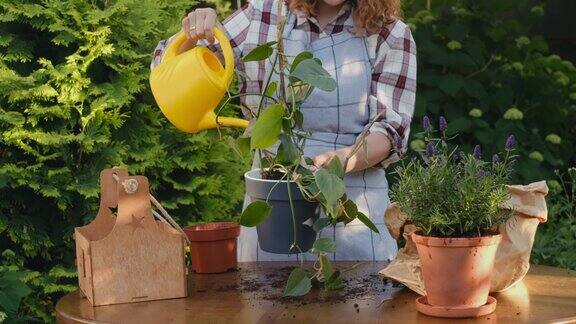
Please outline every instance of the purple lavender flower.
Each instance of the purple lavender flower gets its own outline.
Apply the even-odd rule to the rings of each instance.
[[[481,159],[481,149],[480,145],[476,145],[474,148],[473,153],[473,157],[478,160]]]
[[[465,161],[466,157],[466,155],[462,150],[458,150],[453,156],[453,160],[456,162],[463,161]]]
[[[507,139],[505,145],[505,150],[509,151],[513,149],[516,143],[515,138],[515,137],[512,133]]]
[[[477,171],[477,176],[481,178],[489,176],[491,174],[490,171],[482,169],[481,169]]]
[[[443,134],[447,128],[447,122],[444,116],[441,116],[439,119],[439,129]]]
[[[499,154],[494,154],[492,157],[492,162],[494,163],[498,163],[500,160],[499,156],[497,155]]]
[[[424,130],[428,132],[431,131],[431,125],[429,117],[426,114],[423,118],[423,126]]]
[[[435,155],[436,151],[436,150],[433,144],[432,143],[428,143],[426,147],[426,151],[425,152],[428,157],[431,157]]]
[[[460,158],[459,152],[457,152],[455,153],[450,157],[455,161],[457,162],[461,159]]]

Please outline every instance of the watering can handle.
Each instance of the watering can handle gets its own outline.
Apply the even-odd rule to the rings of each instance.
[[[213,30],[215,37],[219,42],[221,47],[224,58],[225,72],[222,79],[222,87],[227,88],[232,78],[234,71],[234,54],[230,42],[224,32],[223,32],[218,28],[214,27]],[[184,32],[179,32],[176,36],[174,40],[168,46],[162,60],[163,61],[179,55],[178,53],[179,49],[183,43],[187,40],[187,38]]]

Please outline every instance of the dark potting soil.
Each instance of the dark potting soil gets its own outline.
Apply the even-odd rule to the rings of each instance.
[[[272,180],[282,180],[286,175],[285,173],[277,170],[266,170],[268,171],[264,171],[260,174],[263,179]]]
[[[377,296],[384,297],[392,294],[403,286],[389,280],[382,279],[379,275],[374,273],[356,277],[347,277],[345,272],[342,279],[344,287],[340,290],[334,291],[326,291],[321,288],[313,287],[311,293],[305,296],[297,297],[284,297],[283,294],[287,279],[294,267],[289,266],[276,269],[270,272],[262,273],[253,269],[238,269],[238,284],[231,285],[220,287],[217,291],[229,291],[252,292],[257,294],[256,299],[262,299],[272,301],[277,304],[284,304],[287,308],[289,304],[303,305],[328,302],[331,303],[345,303],[349,300],[355,300],[367,296]],[[360,310],[357,303],[354,305],[358,313]]]

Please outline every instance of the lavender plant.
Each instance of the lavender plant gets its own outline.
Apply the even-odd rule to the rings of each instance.
[[[482,160],[482,151],[479,145],[475,146],[472,154],[467,154],[448,144],[450,138],[446,138],[447,123],[445,117],[440,118],[438,131],[434,130],[429,119],[426,115],[423,120],[424,130],[423,136],[426,144],[425,149],[421,154],[421,159],[415,159],[397,169],[398,180],[391,191],[391,198],[397,202],[410,221],[420,228],[424,235],[439,237],[470,237],[487,235],[495,231],[497,225],[503,223],[512,215],[512,211],[503,210],[499,207],[508,199],[509,195],[505,186],[511,174],[514,160],[513,151],[515,140],[513,135],[509,136],[505,144],[504,152],[492,156],[490,162]]]

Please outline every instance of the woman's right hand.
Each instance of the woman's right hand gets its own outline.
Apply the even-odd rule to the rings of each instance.
[[[206,39],[210,43],[214,43],[215,38],[212,30],[215,27],[221,27],[221,26],[217,19],[217,15],[215,10],[211,8],[199,8],[189,13],[182,21],[182,29],[186,35],[190,43],[196,44],[199,39]]]

